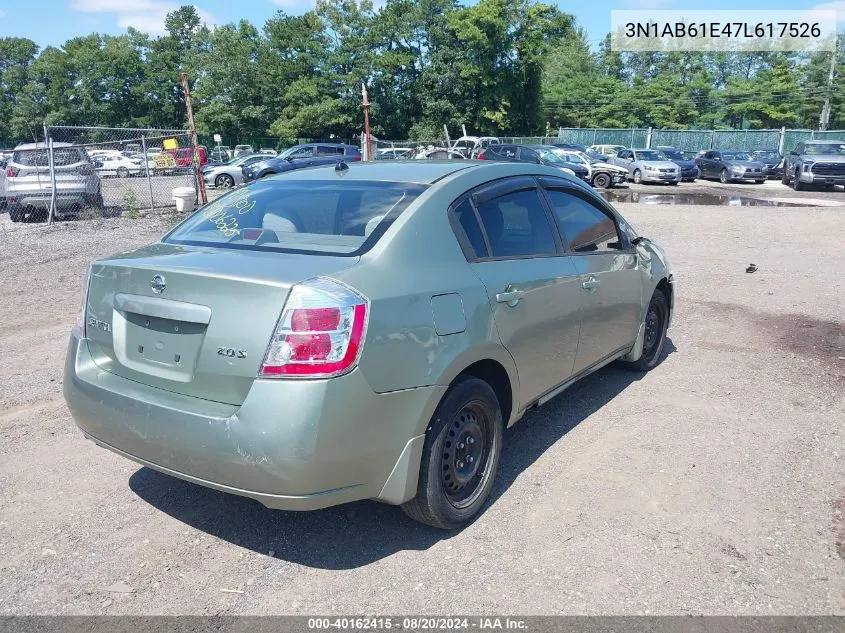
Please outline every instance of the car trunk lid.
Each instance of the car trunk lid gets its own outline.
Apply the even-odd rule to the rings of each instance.
[[[269,341],[291,287],[296,283],[313,277],[331,274],[355,264],[358,258],[178,246],[160,243],[93,264],[86,311],[86,336],[94,362],[102,369],[143,384],[173,392],[236,405],[242,403],[258,373]]]

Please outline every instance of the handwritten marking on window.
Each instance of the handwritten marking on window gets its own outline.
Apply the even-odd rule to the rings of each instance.
[[[253,209],[256,203],[254,199],[250,200],[248,191],[244,190],[229,195],[214,202],[204,211],[204,217],[215,224],[219,232],[225,237],[233,237],[239,234],[239,225],[236,217],[233,212],[237,212],[237,216],[247,213]]]

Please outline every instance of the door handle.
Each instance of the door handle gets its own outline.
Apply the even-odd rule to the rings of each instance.
[[[514,308],[524,296],[524,291],[512,290],[510,291],[502,292],[496,294],[496,301],[499,303],[505,303]]]
[[[596,290],[600,285],[600,281],[594,278],[589,279],[582,282],[582,288],[587,290],[592,291]]]

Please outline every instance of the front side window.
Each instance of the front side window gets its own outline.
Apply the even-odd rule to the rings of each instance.
[[[478,204],[477,209],[490,246],[492,257],[521,257],[554,254],[557,249],[548,219],[536,190],[532,189],[508,193]]]
[[[202,208],[164,238],[166,243],[260,250],[345,255],[358,254],[370,235],[376,232],[378,236],[428,186],[410,183],[358,181],[348,182],[328,181],[261,180],[251,185],[228,193]],[[376,242],[370,240],[367,249]]]
[[[553,189],[547,192],[553,210],[553,214],[560,230],[568,241],[570,250],[579,253],[610,251],[619,251],[622,247],[615,221],[608,215],[594,205],[579,197],[563,190]]]

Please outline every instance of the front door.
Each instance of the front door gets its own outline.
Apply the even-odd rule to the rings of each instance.
[[[583,296],[580,278],[572,260],[561,252],[561,245],[533,178],[520,177],[499,181],[476,192],[453,210],[475,254],[475,260],[471,266],[486,288],[497,331],[502,342],[514,359],[519,377],[519,403],[523,406],[570,377],[576,357],[580,325],[580,301]]]
[[[630,348],[635,342],[642,316],[642,283],[637,256],[627,237],[619,229],[615,215],[587,194],[558,179],[542,179],[545,191],[559,229],[565,240],[571,261],[579,276],[580,283],[582,314],[579,345],[572,372],[578,373],[612,355]]]

